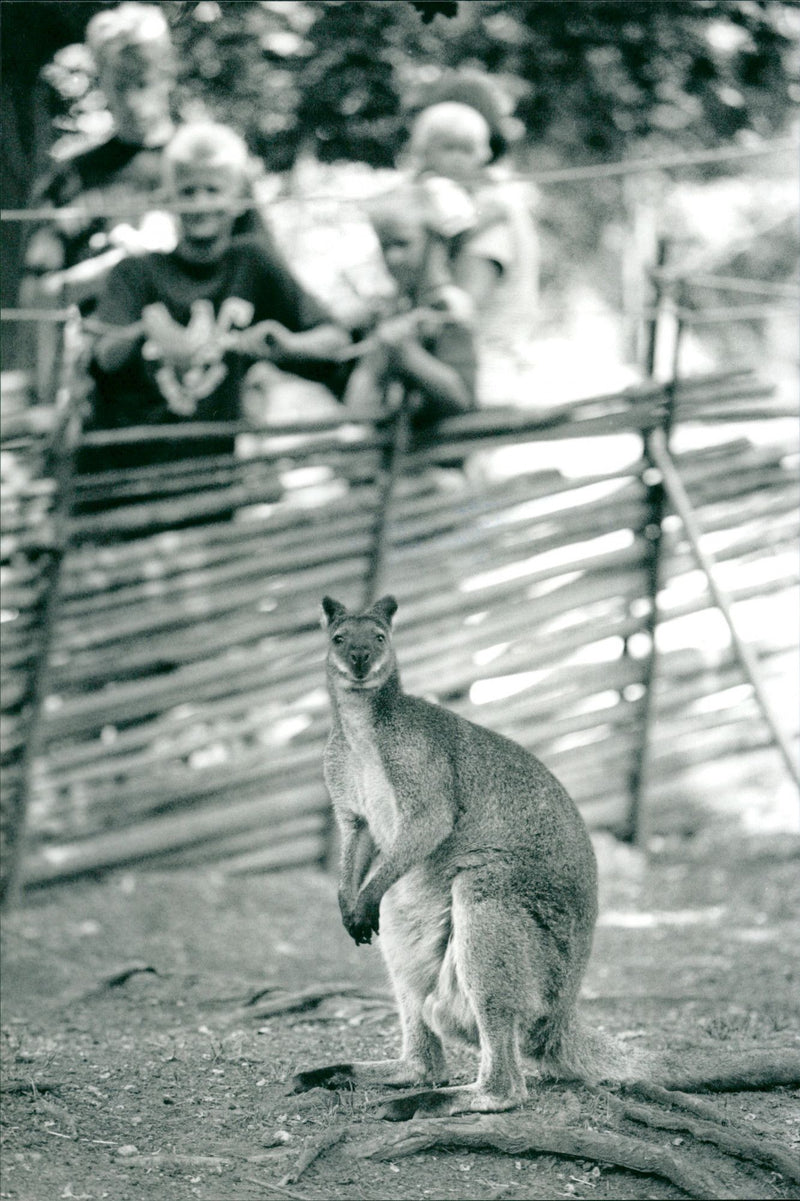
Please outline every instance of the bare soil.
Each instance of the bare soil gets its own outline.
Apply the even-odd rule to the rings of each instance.
[[[136,870],[34,892],[4,922],[2,1035],[4,1152],[0,1196],[18,1201],[143,1201],[234,1201],[257,1198],[468,1199],[501,1198],[679,1198],[686,1194],[662,1177],[639,1174],[586,1158],[439,1147],[381,1162],[358,1154],[377,1138],[396,1138],[405,1128],[380,1119],[380,1094],[316,1091],[296,1097],[287,1091],[295,1067],[394,1055],[399,1036],[377,946],[355,948],[340,927],[333,879],[313,870],[230,879],[212,871],[160,873]],[[675,844],[654,862],[601,837],[602,916],[584,992],[586,1015],[628,1044],[681,1056],[692,1048],[800,1047],[800,875],[797,843],[787,839],[692,849],[692,842]],[[532,1082],[525,1113],[537,1125],[617,1131],[677,1153],[712,1175],[719,1197],[800,1198],[800,1186],[751,1161],[729,1157],[690,1136],[643,1126],[616,1115],[605,1099],[579,1086]],[[797,1153],[800,1143],[798,1093],[779,1089],[715,1095],[708,1100],[734,1128]],[[475,1068],[470,1051],[454,1052],[455,1079],[468,1079]],[[306,1168],[300,1156],[319,1137],[331,1144]],[[333,986],[325,997],[296,994],[319,986]]]

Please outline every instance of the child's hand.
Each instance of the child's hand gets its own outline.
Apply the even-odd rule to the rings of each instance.
[[[42,228],[35,232],[29,241],[25,256],[25,264],[27,269],[38,274],[57,271],[63,268],[65,256],[64,245],[50,228]]]
[[[142,311],[142,324],[146,338],[142,357],[157,359],[172,366],[179,372],[187,370],[197,361],[201,351],[208,343],[208,332],[200,321],[192,321],[185,327],[176,322],[161,301],[144,307]]]
[[[475,320],[475,305],[473,299],[466,290],[454,284],[442,284],[424,298],[431,308],[446,314],[457,322],[468,325]]]
[[[241,353],[262,360],[272,360],[291,351],[293,335],[279,322],[272,320],[266,320],[235,334],[233,341],[235,349]]]
[[[400,350],[410,342],[418,340],[419,334],[420,314],[417,310],[389,318],[380,323],[375,331],[375,338],[378,344],[391,352],[396,352]]]
[[[429,205],[428,224],[432,231],[448,239],[459,235],[472,228],[476,221],[476,212],[474,202],[465,188],[451,178],[440,176],[428,176],[422,182],[422,187],[426,195]]]

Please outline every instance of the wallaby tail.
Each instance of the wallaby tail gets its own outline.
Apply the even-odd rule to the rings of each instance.
[[[582,1017],[573,1012],[560,1021],[549,1018],[530,1033],[524,1052],[537,1060],[542,1074],[558,1079],[580,1080],[589,1084],[601,1083],[644,1084],[665,1089],[691,1092],[760,1089],[779,1086],[800,1087],[800,1051],[787,1048],[756,1048],[731,1052],[720,1047],[686,1050],[679,1056],[666,1056],[625,1047],[609,1035],[586,1024]]]
[[[537,1058],[543,1075],[559,1079],[581,1080],[587,1083],[631,1081],[641,1079],[646,1075],[648,1059],[642,1051],[625,1048],[611,1036],[590,1026],[574,1011],[562,1022],[549,1021],[544,1029],[536,1033],[529,1052]]]
[[[654,1068],[649,1080],[665,1089],[694,1092],[705,1091],[737,1091],[778,1087],[800,1087],[800,1051],[793,1048],[781,1047],[740,1049],[731,1051],[719,1047],[690,1049],[679,1056],[665,1056]]]

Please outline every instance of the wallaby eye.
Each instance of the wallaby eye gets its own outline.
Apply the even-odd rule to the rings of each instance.
[[[339,645],[343,644],[344,638],[342,634],[338,634],[333,636],[332,640],[334,644]]]
[[[376,637],[376,642],[381,643],[385,642],[385,636],[381,633],[377,633],[375,637]]]

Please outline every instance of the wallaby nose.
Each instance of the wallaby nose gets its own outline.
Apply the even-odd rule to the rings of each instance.
[[[370,652],[366,649],[352,648],[349,655],[350,662],[354,675],[358,678],[362,678],[366,675],[369,668],[370,658]]]

